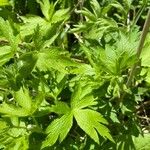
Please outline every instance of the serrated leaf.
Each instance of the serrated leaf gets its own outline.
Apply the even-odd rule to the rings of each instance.
[[[59,114],[65,114],[69,112],[70,110],[69,105],[68,107],[67,103],[59,101],[57,102],[56,103],[56,104],[51,107],[51,111],[56,113]]]
[[[89,65],[87,64],[79,63],[79,66],[75,68],[72,68],[70,71],[70,73],[74,74],[78,74],[89,75],[94,75],[95,74],[95,70]]]
[[[33,70],[36,64],[38,58],[36,54],[33,52],[34,53],[30,52],[28,53],[23,54],[20,58],[21,65],[19,69],[19,76],[23,78],[27,77],[29,74],[30,76],[30,74]],[[28,69],[28,73],[27,71]]]
[[[150,146],[150,134],[144,134],[144,136],[141,136],[141,135],[137,137],[132,138],[134,139],[134,143],[136,148],[136,150],[149,150]]]
[[[43,26],[44,28],[47,24],[47,22],[42,18],[38,16],[30,15],[26,15],[28,16],[21,16],[21,18],[23,21],[22,25],[20,27],[20,33],[22,37],[23,38],[27,36],[32,35],[34,32],[34,30],[37,26],[38,24],[40,28],[41,27]]]
[[[12,44],[13,44],[14,40],[13,30],[12,29],[9,22],[4,20],[1,16],[0,19],[0,30],[5,38]]]
[[[38,4],[39,3],[43,14],[48,21],[50,20],[54,12],[55,5],[54,4],[49,2],[49,0],[37,0]]]
[[[105,138],[107,138],[114,142],[111,136],[107,127],[102,124],[108,124],[106,120],[105,120],[101,114],[96,111],[86,108],[86,107],[94,105],[96,105],[96,103],[95,99],[92,94],[92,90],[91,86],[87,84],[88,85],[81,85],[82,82],[77,84],[74,93],[72,94],[71,101],[71,106],[73,114],[77,122],[77,123],[83,131],[85,131],[95,142],[99,143],[99,140],[98,133]]]
[[[32,110],[31,109],[32,104],[32,100],[29,94],[28,88],[27,90],[25,87],[21,87],[18,92],[17,90],[14,94],[15,101],[23,108],[27,110],[28,111]]]
[[[51,22],[52,23],[56,23],[61,21],[66,20],[69,18],[69,8],[67,9],[61,9],[56,11],[52,17]]]
[[[34,113],[40,106],[44,99],[44,95],[43,92],[39,92],[36,97],[32,102],[31,113]]]
[[[0,131],[8,127],[8,125],[4,120],[0,119]]]
[[[84,85],[85,83],[82,85],[81,84],[83,83],[78,83],[77,85],[76,83],[75,89],[72,95],[71,100],[71,107],[72,109],[80,107],[78,108],[82,107],[81,108],[93,105],[96,103],[94,102],[95,100],[91,93],[92,91],[92,90],[91,86],[87,84],[88,85]]]
[[[2,18],[0,16],[0,31],[1,31],[3,36],[7,39],[11,47],[12,56],[14,55],[17,50],[18,44],[20,40],[20,38],[18,34],[18,32],[16,36],[14,32],[15,24],[13,23],[8,21],[8,20],[6,21]]]
[[[95,142],[99,143],[98,133],[102,136],[109,139],[109,140],[113,141],[112,137],[111,136],[107,127],[102,124],[107,124],[107,121],[103,118],[101,114],[93,110],[87,109],[77,109],[73,111],[75,112],[73,113],[76,120],[81,129],[85,131]]]
[[[132,66],[136,61],[136,54],[137,42],[137,38],[135,34],[134,33],[134,37],[132,34],[128,36],[122,33],[120,33],[120,40],[115,43],[114,46],[106,45],[106,46],[105,50],[100,52],[99,59],[99,64],[102,68],[101,69],[111,74],[118,75],[116,74],[121,74],[122,71]],[[131,38],[132,36],[132,40]]]
[[[0,130],[1,135],[0,136],[0,143],[4,146],[5,150],[24,150],[28,149],[29,145],[28,140],[28,136],[23,134],[27,133],[26,132],[26,130],[25,129],[9,128],[8,129],[2,132]]]
[[[10,60],[13,56],[12,52],[11,51],[11,47],[9,46],[2,46],[4,47],[0,47],[0,66],[1,66]]]
[[[42,147],[42,148],[46,147],[51,146],[57,141],[58,138],[61,143],[65,138],[70,130],[72,126],[73,120],[73,115],[70,113],[69,113],[64,115],[59,119],[54,120],[48,127],[47,126],[46,132],[48,135],[45,141],[43,142]]]
[[[98,103],[94,101],[96,100],[95,99],[92,94],[89,94],[87,95],[77,102],[73,107],[74,108],[78,108],[79,109],[84,108],[90,106],[95,105]]]
[[[65,54],[62,54],[64,53],[55,48],[52,49],[49,49],[42,51],[39,53],[38,54],[38,60],[36,66],[41,70],[49,70],[54,69],[64,73],[68,73],[67,67],[75,66],[76,68],[77,64],[78,63],[73,62],[69,57],[65,56]]]
[[[30,113],[26,110],[20,107],[17,107],[17,106],[5,103],[4,103],[0,105],[0,113],[5,115],[12,116],[23,116],[21,117],[25,116],[28,116],[29,114]]]

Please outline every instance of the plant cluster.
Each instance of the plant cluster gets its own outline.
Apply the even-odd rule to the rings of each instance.
[[[137,1],[129,0],[53,0],[0,0],[0,149],[9,150],[44,150],[48,149],[57,150],[141,150],[148,150],[150,146],[150,120],[148,110],[150,92],[149,88],[150,80],[150,55],[149,51],[150,47],[150,35],[149,32],[142,46],[142,51],[138,56],[137,54],[144,24],[150,3],[150,0],[141,0]],[[134,74],[129,78],[134,67]]]

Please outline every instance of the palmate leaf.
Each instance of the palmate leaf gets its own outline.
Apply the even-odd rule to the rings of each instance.
[[[102,136],[107,138],[112,141],[114,140],[112,138],[107,127],[102,124],[107,124],[107,121],[103,118],[101,114],[93,110],[87,109],[75,109],[74,112],[74,116],[77,122],[81,129],[83,129],[95,142],[99,143],[99,140],[97,132]]]
[[[84,83],[80,82],[82,83],[76,84],[75,90],[72,95],[71,100],[71,107],[70,109],[66,103],[57,102],[59,103],[55,105],[54,105],[51,110],[59,114],[65,114],[60,118],[55,120],[47,127],[46,132],[48,135],[42,146],[43,148],[45,147],[52,146],[58,139],[61,143],[67,135],[73,123],[73,118],[74,116],[80,128],[88,134],[95,142],[99,143],[99,139],[98,134],[99,134],[105,138],[107,138],[112,141],[114,142],[110,134],[108,128],[103,124],[108,124],[106,120],[103,118],[101,114],[96,111],[93,110],[88,108],[88,107],[96,104],[95,99],[92,94],[92,90],[91,85],[83,82]],[[63,113],[60,109],[63,107]],[[65,111],[64,109],[65,107],[66,109]]]
[[[56,23],[67,19],[69,18],[69,9],[62,9],[55,11],[55,7],[57,3],[57,0],[53,5],[52,1],[50,4],[49,0],[37,0],[38,4],[39,3],[43,14],[48,21],[52,23]]]
[[[48,146],[52,146],[57,140],[58,138],[61,143],[67,135],[70,130],[72,126],[73,121],[73,117],[72,113],[68,113],[64,115],[60,118],[53,121],[48,127],[46,131],[46,132],[48,135],[45,141],[43,142],[42,147],[43,148]]]
[[[87,85],[84,86],[80,84],[78,84],[75,90],[71,100],[71,105],[73,113],[74,116],[77,122],[81,129],[83,129],[95,142],[99,143],[99,140],[97,132],[102,136],[107,138],[112,141],[114,140],[112,138],[107,127],[102,124],[108,124],[106,120],[103,118],[101,114],[96,111],[86,108],[89,106],[96,105],[95,99],[92,94],[92,90],[91,86]]]
[[[20,40],[20,38],[17,32],[18,32],[14,23],[8,21],[8,20],[6,21],[2,18],[0,16],[0,30],[4,38],[5,37],[7,41],[8,39],[9,44],[10,42],[12,52],[18,51],[17,50],[18,44]]]
[[[138,35],[137,31],[132,31],[134,32],[127,35],[121,32],[120,32],[119,36],[120,36],[118,41],[115,42],[113,46],[107,45],[105,46],[105,50],[101,50],[99,53],[99,63],[98,63],[101,68],[101,70],[110,74],[117,75],[121,74],[121,72],[130,67],[137,61],[136,58],[136,51],[138,39],[137,36]]]
[[[87,85],[89,84],[82,86],[80,85],[82,84],[77,84],[71,98],[71,107],[72,109],[76,109],[76,108],[78,109],[83,108],[94,105],[96,104],[95,99],[92,94],[92,92],[91,94],[92,90],[91,86]]]

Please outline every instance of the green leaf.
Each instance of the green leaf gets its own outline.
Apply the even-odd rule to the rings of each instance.
[[[83,10],[78,10],[77,13],[79,13],[83,14],[86,18],[87,20],[96,21],[96,19],[97,19],[93,13],[88,10],[89,9],[84,8]]]
[[[22,25],[20,27],[20,33],[22,38],[23,38],[30,35],[31,36],[34,32],[34,30],[37,26],[38,24],[40,28],[41,27],[45,28],[45,27],[48,23],[42,18],[38,16],[30,15],[26,15],[28,16],[21,16],[21,18],[23,21]]]
[[[78,67],[74,68],[73,67],[70,71],[70,73],[74,74],[78,74],[89,75],[91,76],[95,74],[95,70],[90,66],[92,65],[82,63],[78,63]]]
[[[21,56],[19,60],[20,60],[20,63],[21,65],[19,69],[19,76],[23,78],[24,78],[30,75],[30,74],[33,70],[36,64],[38,58],[36,54],[33,52],[28,52],[30,53],[26,53]]]
[[[0,119],[0,131],[8,127],[8,125],[4,120]]]
[[[16,35],[14,30],[15,26],[15,23],[9,22],[8,20],[6,21],[2,18],[0,16],[0,30],[2,33],[2,34],[8,41],[11,47],[11,51],[12,55],[13,56],[17,50],[20,39],[19,35],[18,34],[17,32]]]
[[[19,90],[14,92],[14,100],[15,104],[8,103],[4,102],[0,105],[0,113],[5,114],[3,115],[14,116],[29,116],[33,114],[39,107],[44,99],[42,91],[41,93],[40,91],[34,99],[32,99],[29,93],[29,90],[27,88],[23,87],[22,86]]]
[[[13,30],[12,29],[9,22],[4,20],[4,19],[0,17],[0,30],[5,38],[12,44],[13,44],[14,40]]]
[[[15,106],[15,105],[4,103],[0,105],[0,113],[5,114],[3,115],[14,116],[22,116],[22,117],[30,115],[29,114],[29,112],[27,110],[20,107]]]
[[[92,94],[92,90],[91,86],[92,85],[84,84],[82,82],[77,84],[74,92],[72,95],[71,102],[71,106],[73,114],[77,122],[77,123],[83,131],[85,131],[95,142],[99,143],[99,141],[98,132],[101,136],[105,137],[114,142],[111,136],[107,127],[102,124],[108,124],[106,120],[103,118],[101,114],[96,111],[89,109],[85,108],[96,104],[95,99]],[[82,86],[80,85],[83,84]]]
[[[94,13],[97,18],[100,17],[101,13],[101,9],[100,5],[97,0],[93,0],[89,3],[91,3],[91,6]]]
[[[51,107],[51,112],[54,112],[58,114],[65,114],[69,112],[70,110],[69,105],[68,107],[67,103],[59,101],[57,102],[56,103],[56,104]]]
[[[68,73],[69,69],[69,67],[74,67],[78,66],[76,62],[72,61],[69,57],[65,56],[65,52],[58,50],[60,49],[54,48],[50,48],[52,49],[47,49],[42,51],[39,53],[38,54],[38,59],[36,65],[39,69],[44,71],[45,70],[49,70],[54,69],[64,73]],[[68,66],[68,70],[67,68]]]
[[[59,119],[56,119],[47,127],[46,132],[48,135],[45,141],[43,142],[42,147],[42,148],[46,147],[51,146],[57,141],[58,138],[60,143],[61,142],[65,139],[65,138],[70,130],[72,126],[73,121],[73,117],[72,113],[68,113],[64,115]]]
[[[137,137],[132,138],[134,139],[134,143],[136,148],[136,150],[149,150],[150,146],[150,134],[144,134],[144,136],[141,135]]]
[[[128,36],[122,33],[120,33],[120,39],[116,41],[116,42],[113,46],[107,45],[106,46],[105,50],[101,51],[99,55],[99,65],[100,65],[102,70],[109,73],[110,74],[117,75],[121,74],[121,72],[130,67],[136,62],[136,57],[137,39],[138,41],[137,37],[138,33],[135,34],[135,32],[128,35]]]
[[[28,88],[27,90],[25,87],[21,87],[18,92],[17,90],[14,94],[15,101],[23,108],[27,110],[28,111],[32,110],[31,109],[32,104],[32,100],[29,94]]]
[[[33,113],[39,108],[42,103],[44,99],[44,95],[42,91],[41,93],[40,90],[36,97],[37,98],[33,99],[32,103],[31,112],[32,113]]]
[[[2,6],[9,5],[9,1],[7,0],[0,0],[0,6]]]
[[[109,139],[110,140],[114,142],[111,136],[107,127],[102,124],[107,124],[107,121],[103,118],[101,114],[93,110],[87,109],[75,109],[74,112],[74,116],[77,122],[81,129],[83,129],[95,142],[99,143],[98,133],[102,136]]]
[[[149,43],[150,39],[150,34],[148,34],[146,38],[145,44],[141,53],[141,57],[140,55],[141,59],[141,65],[145,67],[150,67],[150,60],[149,62],[150,54],[150,41]]]
[[[29,148],[28,135],[26,133],[26,129],[20,128],[7,128],[4,130],[0,130],[0,144],[5,148],[3,149],[10,150],[25,150]]]
[[[49,0],[37,0],[38,4],[39,3],[43,14],[48,21],[50,20],[54,12],[55,5],[54,4],[49,2]]]
[[[66,20],[69,18],[69,8],[67,9],[61,9],[56,11],[52,17],[51,22],[52,23],[56,23],[61,21]]]
[[[71,100],[71,105],[72,109],[77,108],[82,108],[93,105],[97,104],[95,102],[95,100],[91,93],[92,91],[92,90],[91,86],[87,84],[88,85],[84,85],[87,83],[83,83],[83,86],[82,84],[81,86],[82,83],[77,83],[75,87],[75,89],[72,95]]]
[[[7,62],[13,57],[13,53],[11,51],[11,47],[9,46],[2,46],[4,47],[0,47],[0,66],[1,66]]]

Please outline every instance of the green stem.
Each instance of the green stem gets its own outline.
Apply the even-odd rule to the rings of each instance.
[[[147,34],[150,26],[150,8],[148,14],[148,15],[146,20],[144,26],[140,39],[140,40],[137,50],[137,56],[138,62],[134,64],[134,65],[131,70],[127,83],[126,84],[128,88],[131,84],[131,82],[135,74],[136,68],[137,68],[140,57],[144,44],[146,37]]]
[[[129,88],[132,82],[133,77],[134,78],[136,71],[140,58],[141,53],[143,48],[146,37],[147,34],[150,26],[150,9],[149,9],[146,21],[145,22],[144,27],[142,31],[141,38],[140,36],[140,40],[137,50],[137,61],[138,59],[137,63],[135,63],[131,69],[129,76],[129,77],[126,84],[127,88]],[[124,98],[125,94],[124,92],[120,98],[120,102],[122,102]]]
[[[137,13],[133,20],[134,20],[132,25],[131,28],[131,29],[135,26],[139,19],[145,8],[147,4],[148,3],[144,3]]]

